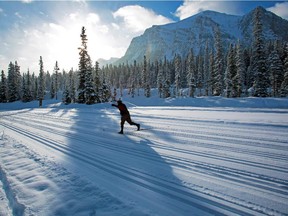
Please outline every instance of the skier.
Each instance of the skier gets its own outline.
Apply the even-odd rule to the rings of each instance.
[[[121,124],[121,129],[119,133],[119,134],[123,134],[123,130],[125,121],[126,121],[131,125],[136,125],[137,127],[138,132],[140,129],[140,124],[139,124],[132,122],[129,111],[128,110],[125,104],[119,99],[117,102],[117,106],[116,104],[112,104],[112,106],[114,106],[118,108],[120,112],[121,117],[121,121],[120,126]]]

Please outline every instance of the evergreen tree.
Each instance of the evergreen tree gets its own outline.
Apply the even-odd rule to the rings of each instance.
[[[144,56],[143,67],[142,74],[143,80],[144,94],[147,98],[151,96],[150,84],[149,83],[148,76],[149,78],[148,73],[149,75],[148,70],[147,61],[146,56]]]
[[[254,82],[254,96],[259,97],[267,97],[268,95],[268,89],[270,85],[269,78],[269,74],[266,65],[266,58],[264,45],[263,32],[263,25],[261,19],[261,9],[259,6],[256,10],[255,15],[253,19],[253,34],[254,38],[252,54],[252,73],[253,71],[255,81]]]
[[[288,43],[286,43],[285,50],[286,57],[285,57],[284,61],[284,65],[283,69],[284,75],[283,81],[281,85],[281,97],[287,97],[288,95]]]
[[[247,88],[245,85],[245,76],[246,72],[245,67],[244,56],[242,47],[240,43],[240,41],[238,41],[238,43],[236,47],[236,67],[237,73],[235,79],[237,87],[236,86],[237,91],[236,95],[237,97],[241,97],[243,93],[247,92]]]
[[[195,79],[195,66],[194,53],[192,49],[191,49],[188,55],[187,60],[187,76],[189,91],[189,97],[194,97],[195,92],[196,88]]]
[[[33,100],[32,96],[31,87],[31,78],[29,70],[28,70],[27,74],[24,74],[23,76],[22,93],[23,91],[22,100],[24,102],[29,102]]]
[[[8,97],[7,95],[8,91],[7,86],[7,80],[4,72],[2,69],[1,73],[1,77],[0,92],[0,103],[6,103],[8,101]]]
[[[161,60],[159,64],[158,68],[159,66],[159,71],[157,77],[157,84],[158,94],[160,98],[163,98],[163,84],[164,80],[163,73],[163,66]],[[157,60],[157,64],[158,66],[158,62]]]
[[[110,88],[106,81],[105,77],[103,75],[102,88],[102,96],[101,98],[102,102],[108,102],[111,97],[111,93]]]
[[[59,79],[59,70],[60,70],[58,66],[58,62],[56,61],[54,69],[54,84],[53,88],[55,91],[55,99],[58,100],[59,81],[58,77]]]
[[[182,68],[182,64],[180,55],[175,55],[174,59],[175,75],[175,96],[177,97],[181,96],[181,78]]]
[[[214,60],[215,60],[213,51],[212,49],[209,55],[209,71],[210,77],[208,81],[208,87],[209,85],[208,92],[208,96],[212,95],[214,91],[215,83],[216,82],[215,79],[215,65]]]
[[[16,77],[15,83],[16,81],[16,98],[17,96],[16,100],[20,100],[22,96],[21,93],[22,95],[21,86],[21,80],[22,80],[21,76],[20,67],[17,62],[16,60],[15,63],[15,77],[16,75],[15,79]]]
[[[89,103],[94,103],[94,92],[92,84],[93,83],[92,78],[92,73],[91,60],[87,50],[87,38],[86,31],[85,27],[82,27],[82,31],[80,36],[81,38],[81,47],[77,49],[79,49],[80,60],[79,63],[79,70],[78,77],[79,75],[78,95],[78,103],[86,103],[91,104]]]
[[[71,103],[72,102],[74,103],[76,100],[76,93],[75,82],[73,70],[72,68],[69,72],[69,83],[68,87],[69,93],[71,99]]]
[[[210,75],[209,64],[209,48],[208,41],[206,41],[205,51],[204,58],[204,62],[203,67],[204,71],[203,82],[203,86],[205,91],[205,95],[208,96],[209,94],[209,82],[211,74]]]
[[[224,66],[223,47],[221,37],[221,33],[219,28],[218,27],[215,33],[215,47],[216,51],[214,63],[214,78],[213,76],[214,82],[212,83],[213,85],[213,95],[215,96],[219,96],[223,93],[224,83]]]
[[[91,62],[90,60],[90,65],[88,62],[87,67],[85,79],[85,98],[86,104],[94,104],[96,99],[96,97],[93,82],[93,76]],[[99,98],[97,102],[101,102]]]
[[[8,98],[9,102],[13,102],[17,100],[18,96],[17,88],[17,83],[18,83],[16,74],[15,70],[15,66],[11,61],[8,67]]]
[[[94,78],[95,94],[95,99],[96,103],[98,103],[102,102],[101,100],[102,88],[102,84],[100,78],[100,71],[99,64],[96,60],[95,64],[94,73]]]
[[[40,56],[39,67],[40,65],[39,77],[38,92],[38,94],[39,106],[42,107],[42,102],[44,98],[45,93],[44,84],[44,68],[43,63],[42,56]]]
[[[228,98],[231,97],[237,97],[238,95],[238,90],[237,73],[236,63],[235,56],[235,52],[234,47],[231,43],[229,50],[227,60],[227,67],[225,77],[226,91],[226,95]]]
[[[281,84],[283,80],[283,65],[277,52],[275,51],[277,50],[273,50],[269,56],[268,63],[269,61],[269,67],[271,78],[270,78],[272,86],[272,96],[274,97],[278,97],[280,96]]]
[[[203,58],[202,51],[200,51],[199,55],[197,57],[197,75],[196,86],[199,90],[199,96],[202,96],[202,91],[204,79],[204,75]]]

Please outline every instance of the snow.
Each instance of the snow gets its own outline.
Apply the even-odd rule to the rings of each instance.
[[[41,109],[36,102],[26,103],[18,102],[0,105],[0,215],[129,215],[163,216],[217,215],[288,215],[288,209],[288,98],[252,98],[230,99],[219,97],[178,98],[160,99],[155,96],[149,99],[124,95],[123,101],[129,109],[133,120],[141,125],[142,131],[136,131],[136,127],[125,124],[124,135],[118,134],[120,117],[118,110],[111,106],[111,103],[91,105],[70,104],[66,105],[54,100],[45,100]]]

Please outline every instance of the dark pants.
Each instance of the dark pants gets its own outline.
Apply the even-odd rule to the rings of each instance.
[[[121,118],[121,124],[120,122],[121,128],[121,132],[123,132],[124,124],[126,120],[130,125],[134,125],[138,126],[138,124],[133,122],[132,122],[131,118],[129,114],[124,114],[126,115],[122,115]]]

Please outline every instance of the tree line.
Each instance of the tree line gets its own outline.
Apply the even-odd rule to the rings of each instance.
[[[143,92],[146,97],[150,97],[152,88],[157,89],[160,98],[188,96],[190,97],[201,96],[245,97],[249,96],[262,97],[288,97],[288,43],[281,40],[268,41],[264,39],[260,10],[256,10],[253,20],[253,42],[251,47],[244,47],[239,39],[236,44],[224,46],[220,29],[216,28],[214,34],[214,47],[209,47],[208,43],[196,54],[192,48],[188,55],[175,54],[174,59],[168,60],[164,55],[162,59],[151,62],[147,57],[143,55],[143,61],[130,64],[106,65],[100,69],[98,61],[93,64],[87,50],[87,38],[85,26],[81,28],[81,44],[79,48],[79,68],[76,72],[72,69],[68,72],[64,71],[60,72],[57,60],[52,74],[44,71],[43,60],[41,55],[39,61],[39,75],[31,74],[29,70],[21,75],[20,68],[17,62],[8,64],[8,77],[6,78],[4,71],[1,72],[0,95],[0,102],[11,102],[19,100],[26,102],[38,99],[40,107],[44,96],[58,99],[60,91],[64,103],[82,103],[91,104],[105,102],[121,97],[124,89],[128,89],[129,94],[134,97]],[[120,95],[116,94],[119,89]]]

